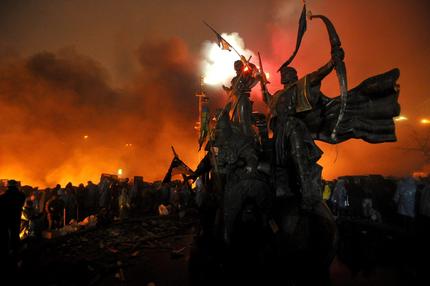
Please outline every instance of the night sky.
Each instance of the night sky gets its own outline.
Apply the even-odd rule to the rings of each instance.
[[[197,165],[197,134],[193,128],[197,117],[197,103],[194,95],[199,88],[204,42],[215,40],[214,34],[201,22],[206,21],[222,33],[238,32],[248,49],[261,52],[265,61],[265,68],[271,75],[271,92],[279,88],[277,69],[289,56],[295,44],[297,25],[302,3],[298,0],[282,1],[109,1],[3,1],[0,6],[0,178],[16,178],[27,184],[45,186],[57,183],[97,181],[102,172],[116,173],[119,168],[124,169],[124,176],[143,175],[146,180],[162,179],[172,157],[169,145],[174,145],[181,158],[193,168]],[[430,117],[430,102],[428,80],[430,73],[430,2],[420,0],[369,0],[365,1],[315,0],[306,2],[313,14],[324,14],[332,20],[340,36],[344,50],[350,89],[367,78],[395,67],[400,68],[400,111],[410,119],[397,124],[398,143],[372,145],[355,139],[335,146],[319,144],[325,152],[320,162],[324,167],[323,175],[328,179],[343,175],[363,174],[406,175],[416,171],[429,170],[421,154],[402,151],[402,147],[415,147],[415,138],[423,138],[430,129],[430,125],[420,124],[419,120]],[[319,21],[310,21],[301,49],[293,64],[302,76],[325,64],[330,58],[330,49],[325,28]],[[226,99],[219,86],[207,88],[213,107],[219,107]],[[329,96],[337,96],[339,92],[334,72],[323,84],[322,91]],[[262,105],[257,87],[253,99],[257,108]]]

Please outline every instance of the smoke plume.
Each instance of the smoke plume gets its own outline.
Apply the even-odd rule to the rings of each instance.
[[[195,159],[190,146],[196,145],[193,127],[196,118],[194,94],[197,88],[198,77],[193,70],[193,61],[184,42],[176,37],[169,39],[143,43],[136,52],[136,59],[140,65],[140,71],[134,79],[120,90],[112,88],[107,71],[95,60],[78,53],[75,49],[70,48],[55,52],[41,52],[25,58],[16,57],[0,63],[0,116],[1,127],[0,172],[2,177],[19,179],[26,183],[43,186],[71,182],[78,183],[91,179],[97,181],[101,172],[116,173],[121,167],[125,176],[144,175],[147,180],[156,180],[167,170],[171,158],[170,145],[174,145],[184,160],[194,164]]]

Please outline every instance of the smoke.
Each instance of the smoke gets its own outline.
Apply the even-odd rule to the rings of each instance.
[[[215,42],[205,41],[202,48],[202,59],[201,64],[205,83],[209,85],[215,85],[220,86],[223,84],[227,86],[230,85],[230,81],[236,74],[233,67],[235,61],[240,60],[239,56],[233,51],[222,50]],[[251,57],[256,60],[254,52],[245,48],[245,43],[238,33],[234,33],[228,34],[224,33],[220,35],[237,50],[239,54],[244,56],[247,60]]]
[[[274,4],[273,15],[273,21],[278,23],[279,24],[286,25],[284,24],[290,25],[296,22],[296,18],[298,14],[300,14],[302,7],[302,3],[299,1],[281,1]]]
[[[58,52],[41,52],[26,58],[14,57],[0,63],[0,119],[1,125],[0,178],[17,178],[25,183],[44,186],[70,182],[79,183],[88,180],[98,181],[101,172],[116,173],[118,169],[123,169],[124,176],[143,175],[148,180],[160,179],[168,168],[171,158],[170,145],[174,145],[183,159],[193,165],[196,159],[190,146],[197,146],[193,126],[197,116],[194,95],[198,80],[193,71],[194,63],[183,41],[177,38],[143,43],[135,53],[141,69],[134,79],[120,89],[113,88],[106,70],[96,61],[79,53],[73,48],[64,49]]]
[[[216,86],[206,87],[212,108],[222,106],[227,98],[212,95],[222,94],[221,83],[228,84],[234,73],[232,60],[221,69],[211,67],[215,60],[208,57],[206,48],[201,52],[201,43],[215,36],[199,21],[204,19],[225,31],[238,30],[248,49],[262,54],[264,69],[271,74],[269,89],[272,93],[281,88],[277,69],[291,54],[294,48],[302,2],[280,0],[241,2],[219,1],[210,4],[195,0],[185,3],[169,3],[169,10],[159,3],[136,1],[103,1],[97,4],[42,1],[26,5],[2,4],[0,57],[0,178],[17,178],[28,184],[49,185],[71,181],[75,183],[98,179],[101,172],[116,173],[121,167],[125,176],[142,175],[149,181],[163,177],[171,159],[170,145],[174,145],[182,159],[193,167],[197,158],[197,135],[193,129],[197,107],[194,93],[198,89],[199,69],[209,67],[216,72],[207,73],[206,81],[210,83],[211,74],[222,75],[222,79],[215,78]],[[424,163],[421,153],[403,151],[400,147],[414,147],[409,131],[414,128],[419,131],[429,127],[419,125],[419,119],[430,117],[427,84],[430,70],[428,1],[339,1],[335,0],[308,1],[307,6],[313,13],[327,15],[333,22],[342,40],[350,89],[366,78],[399,66],[401,71],[399,99],[403,114],[408,117],[410,126],[402,122],[397,123],[398,142],[390,144],[369,144],[355,139],[335,146],[320,144],[325,153],[320,161],[324,168],[324,177],[331,178],[347,174],[379,173],[389,175],[404,175],[421,168]],[[317,69],[330,59],[330,49],[325,28],[318,20],[308,21],[308,28],[300,50],[292,64],[302,76]],[[333,73],[323,81],[322,90],[328,96],[339,95],[337,78]],[[266,111],[257,87],[251,96],[257,110]],[[233,52],[223,51],[212,42],[203,45],[223,55],[232,56]],[[155,39],[150,35],[179,35],[183,38]],[[194,59],[203,53],[206,61],[203,65]],[[78,47],[58,51],[58,47],[70,45]],[[227,35],[223,35],[236,46],[244,48]],[[184,41],[192,47],[190,53]],[[251,62],[258,63],[254,55]],[[246,57],[252,54],[243,52]]]

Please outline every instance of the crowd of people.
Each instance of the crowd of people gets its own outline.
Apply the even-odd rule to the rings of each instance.
[[[30,238],[52,237],[52,233],[60,233],[68,226],[92,223],[96,225],[105,225],[118,220],[145,215],[154,215],[159,214],[161,209],[163,215],[181,212],[187,208],[191,201],[191,190],[190,186],[179,181],[171,181],[166,183],[156,182],[152,183],[144,182],[142,176],[136,176],[131,180],[126,178],[121,179],[114,175],[102,174],[99,184],[88,181],[87,185],[81,184],[74,186],[71,182],[63,187],[59,184],[52,188],[39,189],[38,187],[26,186],[21,186],[19,181],[11,180],[3,180],[0,192],[0,211],[1,259],[2,263],[13,259],[19,252],[20,243],[23,239]],[[1,265],[1,269],[7,269],[7,265]],[[47,232],[51,236],[44,236]]]
[[[337,255],[342,262],[346,264],[352,275],[378,273],[378,269],[390,267],[397,278],[401,280],[400,284],[405,283],[412,285],[419,279],[416,277],[424,277],[426,272],[425,266],[419,262],[425,260],[430,254],[430,177],[416,178],[412,177],[396,178],[385,178],[381,176],[373,175],[371,176],[346,176],[330,182],[326,181],[324,185],[323,197],[336,219],[339,236]]]
[[[77,187],[69,183],[63,188],[59,183],[53,188],[38,189],[38,187],[22,186],[16,180],[6,180],[0,190],[0,196],[2,205],[1,209],[5,214],[1,216],[5,221],[4,225],[14,225],[12,232],[14,237],[8,245],[13,248],[18,238],[40,236],[43,230],[56,230],[72,223],[80,222],[89,217],[96,216],[99,224],[107,223],[114,220],[142,214],[154,214],[159,213],[161,204],[164,213],[182,209],[192,203],[201,205],[199,193],[193,201],[191,186],[186,183],[175,181],[167,183],[156,182],[152,183],[144,182],[142,177],[136,175],[131,181],[127,178],[121,179],[114,175],[102,174],[99,184],[88,181],[86,185],[80,183]],[[430,178],[419,178],[407,177],[399,179],[389,179],[378,176],[356,176],[354,177],[342,177],[332,181],[324,181],[322,195],[335,217],[352,217],[365,219],[377,223],[397,221],[401,225],[405,227],[412,225],[417,220],[430,220]],[[201,191],[202,187],[196,184],[196,190]],[[379,180],[379,186],[371,183]]]
[[[356,176],[354,177],[341,177],[333,181],[324,181],[323,198],[336,217],[352,217],[365,219],[375,223],[396,223],[402,227],[407,227],[412,225],[419,220],[430,220],[430,177],[416,178],[410,176],[398,179],[390,178],[384,178],[381,176]]]
[[[59,184],[52,188],[41,189],[29,186],[20,186],[20,182],[13,180],[6,180],[0,189],[1,249],[1,257],[13,257],[17,254],[22,238],[40,238],[43,232],[56,232],[67,226],[91,220],[98,225],[105,225],[117,220],[146,215],[165,215],[184,211],[191,206],[196,207],[203,213],[205,204],[202,200],[205,190],[197,180],[194,190],[188,183],[180,181],[145,183],[142,177],[137,176],[132,179],[120,179],[114,175],[103,174],[98,184],[88,181],[87,185],[82,184],[75,186],[70,183],[63,187]],[[345,176],[332,181],[324,181],[322,192],[323,198],[337,220],[356,219],[375,225],[393,224],[405,231],[419,232],[430,225],[430,177],[416,179],[411,177],[397,179],[385,178],[381,176]],[[2,269],[8,269],[6,265],[1,265]],[[9,261],[2,258],[2,263]]]

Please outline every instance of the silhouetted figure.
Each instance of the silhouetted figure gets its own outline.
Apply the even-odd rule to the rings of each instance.
[[[50,230],[57,229],[63,226],[63,217],[64,209],[65,205],[64,202],[59,196],[55,190],[54,190],[52,195],[50,199],[46,202],[45,210],[47,214],[48,224],[48,229]]]
[[[411,177],[407,177],[402,180],[398,182],[396,191],[394,195],[394,200],[397,205],[397,212],[401,223],[403,228],[409,229],[412,227],[413,221],[415,217],[415,203],[416,203],[415,199],[417,186],[415,180]]]
[[[3,273],[11,275],[14,268],[12,261],[13,256],[15,255],[18,249],[20,241],[19,233],[20,229],[21,212],[25,201],[25,194],[19,190],[18,182],[14,180],[9,180],[6,192],[0,196],[0,273]]]
[[[16,251],[19,245],[20,240],[19,235],[20,231],[21,215],[23,206],[25,202],[25,197],[24,193],[20,191],[17,181],[11,179],[8,183],[8,188],[4,195],[4,199],[5,203],[4,207],[6,222],[7,230],[9,234],[9,249],[12,251]]]

